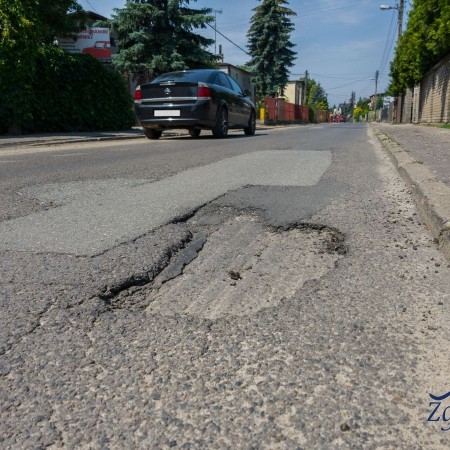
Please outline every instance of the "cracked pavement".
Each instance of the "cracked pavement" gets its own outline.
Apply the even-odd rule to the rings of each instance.
[[[429,393],[442,394],[450,390],[447,377],[450,300],[450,269],[418,214],[407,190],[387,157],[365,126],[346,124],[342,127],[296,128],[270,132],[264,137],[274,146],[330,152],[334,158],[321,180],[306,186],[248,186],[225,193],[182,218],[94,256],[2,250],[0,338],[0,445],[4,448],[272,448],[445,448],[449,437],[428,421]],[[176,148],[185,140],[161,143]],[[235,148],[237,141],[222,144]]]

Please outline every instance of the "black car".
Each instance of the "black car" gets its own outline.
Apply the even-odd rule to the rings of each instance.
[[[248,97],[249,92],[244,93],[238,83],[232,78],[223,72],[216,70],[191,70],[167,73],[158,77],[151,82],[137,87],[135,94],[135,108],[137,117],[140,124],[144,129],[145,136],[150,139],[160,139],[163,130],[172,129],[187,129],[192,137],[198,137],[202,129],[212,130],[213,136],[217,138],[223,138],[227,136],[229,129],[243,129],[246,135],[254,135],[256,126],[256,112],[254,104]]]

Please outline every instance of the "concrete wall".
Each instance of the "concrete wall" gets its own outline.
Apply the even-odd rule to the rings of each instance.
[[[442,123],[446,123],[450,122],[450,55],[448,55],[427,74],[418,88],[419,107],[414,118],[423,123],[430,123],[435,122]]]
[[[394,102],[391,102],[386,120],[390,122],[399,123],[450,123],[450,54],[427,73],[421,83],[416,86],[413,90],[408,90],[405,95],[396,98]]]
[[[402,112],[401,119],[403,123],[410,123],[412,122],[413,110],[413,104],[416,100],[413,93],[413,90],[409,89],[408,89],[406,93],[403,97],[403,101],[402,105],[403,109]]]

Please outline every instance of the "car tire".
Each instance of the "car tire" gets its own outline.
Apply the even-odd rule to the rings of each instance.
[[[188,130],[189,134],[192,138],[198,138],[200,136],[201,132],[201,130],[199,129],[193,128],[195,129],[190,129]]]
[[[250,136],[255,134],[256,128],[256,116],[254,111],[252,109],[248,123],[248,127],[245,127],[244,130],[245,135],[246,135]]]
[[[215,127],[212,130],[213,136],[216,138],[224,138],[227,136],[228,132],[228,113],[226,108],[225,107],[221,107],[218,113]]]
[[[156,140],[160,138],[162,134],[162,132],[161,130],[149,129],[144,129],[144,135],[145,135],[147,139],[154,140]]]

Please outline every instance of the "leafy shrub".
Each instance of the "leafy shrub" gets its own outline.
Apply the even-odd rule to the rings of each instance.
[[[116,130],[129,128],[134,122],[131,97],[121,76],[116,72],[106,67],[90,55],[68,54],[53,46],[42,46],[38,51],[33,79],[31,93],[31,114],[18,120],[24,131],[35,132]],[[1,89],[15,89],[20,96],[20,80],[14,85],[0,88]],[[0,111],[0,123],[10,125],[7,117],[2,117],[2,113],[5,108]]]

